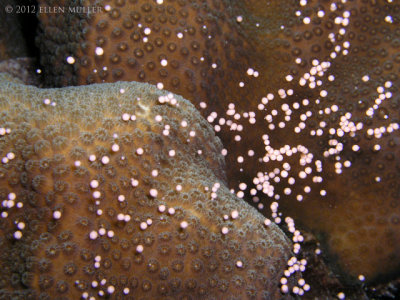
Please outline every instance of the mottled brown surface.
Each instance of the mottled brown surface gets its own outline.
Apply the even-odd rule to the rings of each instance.
[[[230,186],[236,189],[241,181],[247,184],[245,194],[248,199],[257,172],[283,171],[283,163],[289,163],[288,177],[281,177],[279,182],[266,179],[275,188],[271,197],[280,197],[280,207],[284,213],[310,229],[320,237],[325,251],[331,254],[331,260],[338,259],[339,268],[354,279],[361,273],[369,280],[383,280],[385,276],[397,271],[400,263],[399,194],[399,139],[398,130],[379,139],[367,135],[367,129],[383,127],[399,121],[398,105],[399,67],[399,6],[396,2],[359,0],[336,4],[336,8],[331,8],[333,1],[309,1],[303,9],[297,1],[171,1],[157,6],[154,1],[104,1],[103,5],[110,5],[111,9],[108,13],[97,13],[84,22],[70,15],[64,16],[64,21],[55,22],[50,15],[41,16],[43,32],[38,41],[44,54],[42,59],[49,85],[85,84],[95,82],[125,80],[135,80],[153,83],[162,82],[165,88],[182,95],[199,107],[201,101],[208,105],[202,112],[207,118],[214,110],[218,115],[212,123],[217,126],[221,118],[243,126],[242,130],[235,130],[235,126],[220,125],[219,135],[228,151],[227,162]],[[291,148],[303,145],[313,156],[310,175],[305,179],[299,178],[299,172],[305,169],[300,163],[301,155],[283,156],[283,161],[259,162],[266,152],[263,135],[268,135],[270,147],[278,151],[287,145]],[[316,73],[315,82],[321,79],[321,86],[299,86],[299,79],[311,70],[313,59],[331,64],[321,76]],[[365,113],[378,96],[377,89],[388,81],[392,82],[392,87],[384,89],[392,93],[392,97],[383,102],[372,117],[367,117]],[[355,134],[336,135],[342,119],[350,113],[352,122],[364,124]],[[279,123],[284,121],[283,104],[287,104],[292,112],[283,129],[279,129]],[[326,159],[324,152],[337,146],[333,144],[343,144],[341,152]],[[335,173],[335,164],[350,161],[352,165],[339,175]],[[275,99],[259,110],[258,105],[268,93],[274,93]],[[348,25],[343,26],[334,22],[348,10],[350,16]],[[311,114],[305,122],[305,128],[299,133],[293,133],[305,113]],[[68,54],[76,57],[76,64],[71,66],[64,63]],[[293,90],[293,95],[279,96],[278,89]],[[279,113],[268,122],[263,119],[275,109]],[[247,113],[256,113],[256,124],[250,124]],[[246,74],[249,67],[259,72],[258,78]],[[228,103],[234,103],[235,109],[232,115],[227,115]],[[145,28],[151,28],[147,43],[143,41]],[[317,173],[316,160],[322,161],[323,171]],[[102,47],[104,55],[95,56],[95,47]],[[347,54],[343,54],[345,40],[351,43]],[[266,205],[270,202],[259,190],[258,195]],[[313,183],[313,176],[321,176],[323,183]],[[319,128],[323,130],[322,136],[311,136]],[[377,143],[382,147],[377,153],[371,150]],[[325,112],[334,105],[339,109],[335,112]],[[354,153],[352,145],[360,146],[361,151]],[[161,59],[168,59],[167,67],[161,66]],[[287,182],[291,176],[296,181],[293,186]],[[392,16],[392,24],[385,21],[385,16]],[[310,17],[310,24],[303,24],[304,17]],[[305,199],[300,203],[295,199],[301,194]],[[238,156],[244,157],[244,163],[237,163]],[[306,186],[312,187],[310,193],[303,192]],[[284,78],[290,74],[294,79],[289,82]],[[364,75],[369,75],[369,82],[362,81]],[[321,97],[321,90],[327,91],[327,97]],[[254,150],[254,156],[248,157],[248,150]],[[327,195],[321,198],[320,191],[325,190]],[[285,194],[286,187],[291,189],[290,195]],[[304,105],[303,99],[309,99],[309,105]],[[183,39],[176,37],[179,32],[183,33]],[[346,29],[343,35],[339,33],[340,28]],[[336,129],[334,134],[329,133],[330,128]],[[235,141],[235,136],[240,136],[240,142]],[[241,119],[233,118],[236,112]],[[327,79],[332,74],[335,80]],[[336,51],[335,59],[330,55]]]
[[[0,255],[0,297],[76,299],[87,296],[120,298],[128,291],[128,298],[159,299],[282,299],[279,282],[291,253],[291,245],[284,234],[276,225],[263,226],[264,217],[253,208],[230,193],[224,184],[224,160],[220,153],[222,145],[210,127],[190,103],[181,97],[170,94],[169,102],[163,102],[162,98],[169,94],[143,83],[120,83],[58,89],[41,89],[23,85],[3,74],[0,83],[0,128],[9,129],[0,139],[0,193],[2,201],[0,223],[0,243],[2,251]],[[298,275],[294,274],[289,279],[291,287]],[[124,113],[137,118],[124,121]],[[236,209],[238,213],[237,219],[230,216]],[[118,220],[120,214],[130,219]],[[148,221],[147,230],[140,226]],[[229,229],[229,233],[223,234],[224,227]],[[89,161],[93,153],[97,160]]]
[[[37,73],[37,63],[35,59],[26,57],[19,57],[21,58],[9,59],[0,62],[0,73],[7,73],[14,77],[18,78],[23,82],[28,85],[34,85],[39,87],[42,85],[41,78],[40,74]]]

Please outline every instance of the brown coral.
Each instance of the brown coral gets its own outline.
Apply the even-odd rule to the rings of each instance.
[[[261,210],[273,200],[279,200],[280,208],[303,226],[310,228],[325,241],[325,250],[338,260],[340,268],[353,277],[364,275],[369,280],[382,280],[382,276],[397,272],[400,263],[399,196],[398,110],[399,62],[399,5],[391,1],[219,1],[153,1],[104,1],[104,13],[95,13],[83,21],[67,14],[64,22],[56,23],[51,15],[41,16],[43,33],[39,39],[43,53],[56,53],[57,57],[43,55],[43,63],[48,74],[48,84],[61,85],[123,80],[136,80],[163,84],[164,88],[185,96],[197,106],[214,126],[227,149],[228,175],[230,186],[236,189],[239,196],[252,199]],[[68,66],[66,58],[72,56],[77,63]],[[52,4],[42,0],[43,7]]]
[[[279,280],[291,255],[290,243],[276,225],[263,226],[264,218],[257,211],[231,194],[224,185],[224,161],[220,152],[222,147],[211,128],[190,103],[179,96],[159,90],[151,85],[136,83],[119,83],[57,89],[40,89],[15,82],[3,74],[1,80],[0,150],[2,165],[0,169],[0,192],[2,201],[0,217],[1,247],[1,296],[7,298],[16,296],[66,299],[133,296],[154,299],[172,298],[267,299],[281,297]],[[288,281],[294,284],[292,275]]]

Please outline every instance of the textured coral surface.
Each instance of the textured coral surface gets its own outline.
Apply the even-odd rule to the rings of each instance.
[[[399,147],[399,73],[400,7],[398,2],[389,0],[297,1],[196,1],[174,0],[157,1],[118,0],[101,2],[102,11],[89,16],[66,14],[56,19],[52,14],[41,15],[41,33],[38,37],[47,84],[57,86],[131,80],[153,83],[184,96],[199,108],[221,138],[226,149],[227,171],[230,187],[267,214],[271,201],[277,201],[281,210],[303,226],[312,230],[322,242],[324,252],[329,253],[331,261],[337,261],[342,272],[355,278],[362,274],[368,281],[379,280],[398,272],[400,264]],[[42,0],[41,6],[52,6],[55,2]],[[63,1],[66,6],[73,2]]]
[[[276,299],[282,297],[279,282],[291,253],[291,244],[276,224],[264,225],[264,217],[249,205],[229,192],[225,185],[224,160],[221,154],[222,145],[210,126],[187,100],[144,83],[119,83],[57,89],[40,89],[22,84],[3,73],[0,77],[0,156],[2,164],[0,168],[0,194],[2,199],[0,217],[0,268],[0,297],[5,300],[16,296],[25,299],[72,299],[98,297],[141,299]],[[294,278],[289,276],[289,284]]]

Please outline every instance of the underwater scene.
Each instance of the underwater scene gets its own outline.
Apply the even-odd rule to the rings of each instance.
[[[0,0],[0,299],[163,299],[167,300],[316,299],[384,300],[400,298],[400,0]]]

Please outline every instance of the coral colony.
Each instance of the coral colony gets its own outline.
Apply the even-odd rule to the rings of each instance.
[[[91,12],[78,14],[67,10],[37,14],[40,26],[35,40],[39,50],[44,89],[26,85],[21,80],[6,74],[0,75],[0,144],[2,164],[0,168],[1,218],[1,295],[6,298],[115,299],[280,299],[323,297],[341,299],[368,299],[362,288],[396,279],[400,266],[400,186],[399,139],[400,4],[393,0],[314,0],[231,0],[212,1],[178,0],[79,1],[82,7],[98,7]],[[313,259],[324,255],[327,265],[319,287],[317,272],[307,261],[311,250]],[[5,37],[0,50],[2,60],[24,55],[7,55],[13,39]],[[55,1],[41,0],[38,7],[46,12],[55,8]],[[77,7],[76,1],[65,0],[56,2],[59,8]],[[341,279],[329,292],[328,273]],[[312,250],[303,249],[310,236],[317,240]]]
[[[2,230],[3,234],[2,279],[6,288],[2,295],[41,298],[53,298],[88,299],[142,295],[154,299],[168,296],[179,297],[256,297],[271,298],[280,297],[279,281],[289,261],[299,269],[302,265],[292,256],[290,243],[282,231],[273,224],[264,225],[265,218],[249,205],[232,195],[226,187],[221,143],[207,123],[187,100],[144,83],[119,83],[57,89],[42,89],[11,82],[2,77],[2,123],[4,127],[2,149],[6,154],[2,159],[1,177],[2,187]],[[283,286],[296,286],[297,273],[291,270]]]

